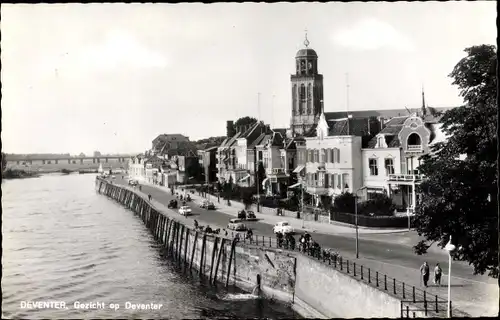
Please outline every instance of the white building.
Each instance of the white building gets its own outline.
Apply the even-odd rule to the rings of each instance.
[[[315,205],[328,201],[332,201],[335,196],[345,192],[354,192],[362,187],[362,173],[360,169],[362,168],[361,147],[362,137],[335,130],[348,124],[353,119],[342,119],[331,121],[330,125],[326,120],[324,114],[322,114],[316,129],[316,137],[305,137],[306,151],[305,180],[306,186],[306,191],[312,195],[316,201]]]

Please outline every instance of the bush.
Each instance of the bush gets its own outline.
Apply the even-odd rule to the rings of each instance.
[[[331,208],[332,211],[346,213],[354,213],[355,209],[354,204],[355,206],[355,198],[353,194],[348,192],[345,192],[335,198],[333,206]]]
[[[365,201],[358,205],[358,214],[362,215],[377,216],[392,216],[396,207],[392,200],[385,194],[376,194],[376,196],[372,199]]]

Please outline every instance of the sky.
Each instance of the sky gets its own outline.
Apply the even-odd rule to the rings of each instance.
[[[302,48],[306,29],[310,45],[318,54],[318,70],[324,77],[324,108],[326,112],[336,111],[415,108],[420,107],[422,86],[429,106],[438,107],[458,106],[463,102],[448,75],[465,54],[463,50],[469,46],[496,43],[496,1],[461,2],[336,3],[299,3],[140,4],[57,4],[1,5],[2,59],[2,151],[10,153],[91,153],[96,150],[105,153],[142,152],[151,147],[151,141],[161,133],[180,133],[193,140],[226,134],[226,121],[245,116],[257,117],[276,128],[289,127],[291,112],[291,89],[290,76],[295,70],[295,53]]]

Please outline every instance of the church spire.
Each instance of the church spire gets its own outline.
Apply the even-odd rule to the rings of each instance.
[[[307,49],[310,43],[307,37],[307,29],[305,29],[305,37],[304,44]]]
[[[424,116],[426,115],[426,111],[425,98],[424,88],[422,84],[422,104],[421,109],[423,117]]]

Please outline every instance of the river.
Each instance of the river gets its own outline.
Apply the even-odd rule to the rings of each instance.
[[[2,182],[2,225],[3,241],[2,318],[166,318],[171,319],[200,318],[300,318],[290,307],[274,301],[261,300],[232,288],[227,291],[209,286],[195,276],[183,272],[166,258],[162,257],[160,247],[141,221],[125,208],[103,196],[96,193],[94,186],[95,174],[81,174],[61,175],[53,174],[30,179],[8,180]],[[125,307],[132,304],[149,304],[154,303],[158,310],[139,310]],[[60,302],[50,308],[33,308],[27,302],[52,302]],[[91,309],[76,308],[75,303],[98,303]]]

